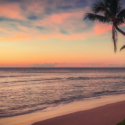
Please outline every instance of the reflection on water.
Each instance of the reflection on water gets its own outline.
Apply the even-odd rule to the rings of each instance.
[[[45,69],[39,68],[1,68],[0,71],[0,117],[4,117],[22,114],[28,113],[39,110],[47,109],[47,108],[56,106],[62,103],[66,103],[77,100],[98,96],[123,93],[125,92],[125,69],[114,69],[99,69],[95,68],[95,69],[91,68],[87,69],[81,68],[64,68],[66,69],[52,68]]]

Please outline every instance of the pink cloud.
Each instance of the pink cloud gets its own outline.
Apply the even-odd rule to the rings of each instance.
[[[98,35],[106,33],[112,29],[112,26],[111,25],[101,24],[103,23],[99,23],[94,26],[95,34]]]
[[[45,16],[45,18],[39,21],[34,22],[34,25],[38,26],[57,27],[63,27],[65,28],[69,26],[73,27],[77,27],[80,23],[82,25],[84,24],[85,26],[85,22],[83,21],[83,17],[85,12],[88,8],[84,10],[84,11],[80,9],[74,10],[76,11],[66,12],[61,12],[57,14],[54,14]],[[76,23],[78,25],[73,25]],[[77,22],[80,21],[82,22]]]
[[[46,8],[45,1],[44,0],[40,1],[42,0],[37,0],[37,3],[35,0],[31,0],[28,2],[29,1],[25,1],[29,3],[25,4],[27,8],[27,11],[29,12],[38,13],[36,14],[43,13],[45,10],[45,6]],[[27,7],[27,5],[28,5],[28,6]],[[26,11],[26,13],[27,13],[27,12]]]
[[[21,14],[21,9],[19,5],[20,4],[15,3],[11,4],[13,3],[9,4],[0,4],[0,16],[1,16],[14,19],[24,19],[24,18]]]
[[[53,14],[51,17],[50,15],[48,22],[50,19],[52,23],[55,23],[60,24],[67,18],[71,16],[71,13],[64,13],[60,14]]]
[[[95,36],[96,35],[105,34],[106,33],[111,30],[112,30],[112,25],[110,24],[111,25],[100,23],[96,23],[94,27]],[[121,27],[125,26],[125,24],[123,24],[119,27]]]
[[[65,22],[63,21],[72,15],[70,14],[72,13],[62,13],[60,14],[55,14],[48,16],[44,19],[33,23],[35,24],[34,25],[38,26],[51,27],[49,26],[54,27],[60,25]]]
[[[39,39],[54,39],[54,38],[58,39],[67,40],[74,40],[85,39],[85,35],[82,33],[83,34],[78,34],[68,35],[62,34],[56,33],[58,34],[44,35],[40,35],[36,37]]]

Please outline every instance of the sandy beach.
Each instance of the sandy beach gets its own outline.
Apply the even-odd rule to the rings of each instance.
[[[38,122],[37,122],[31,125],[115,125],[119,122],[121,122],[124,118],[125,120],[125,101],[121,101],[123,102],[119,102],[111,104],[110,104],[103,106],[88,110],[84,111],[82,111],[66,115],[57,117],[55,118],[50,119]]]
[[[43,125],[92,125],[115,125],[125,119],[125,94],[121,94],[123,95],[118,95],[106,96],[99,98],[88,99],[83,101],[79,101],[63,105],[54,110],[52,110],[44,112],[39,111],[39,112],[32,113],[23,115],[0,119],[0,125]]]

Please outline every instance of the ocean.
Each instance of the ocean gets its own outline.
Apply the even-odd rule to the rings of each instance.
[[[38,111],[42,111],[45,112],[49,110],[53,110],[59,106],[76,101],[87,99],[89,98],[90,99],[94,97],[101,97],[106,95],[123,94],[125,93],[125,68],[0,68],[0,118],[6,117],[10,117],[19,115],[26,114]]]

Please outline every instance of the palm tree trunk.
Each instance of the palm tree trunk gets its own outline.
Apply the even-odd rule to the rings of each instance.
[[[117,38],[117,32],[114,25],[112,27],[112,37],[114,45],[114,52],[118,51],[117,50],[117,44],[116,46]]]
[[[119,29],[117,25],[114,25],[117,30],[125,36],[125,32],[124,32],[120,29]]]

